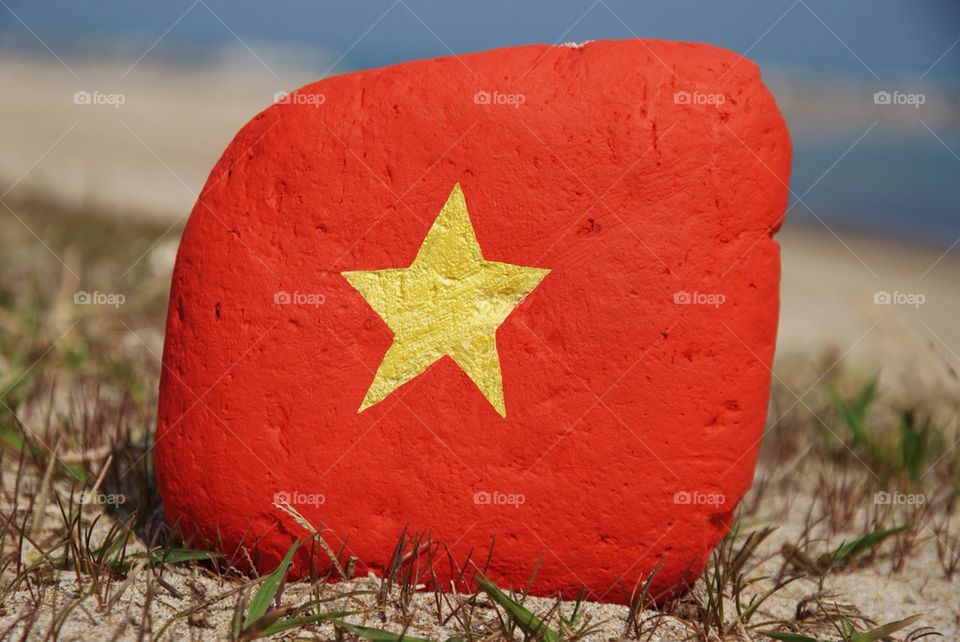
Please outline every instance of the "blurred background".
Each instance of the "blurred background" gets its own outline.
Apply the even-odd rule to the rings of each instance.
[[[780,325],[766,431],[752,491],[738,512],[743,526],[719,548],[713,578],[695,588],[699,601],[678,601],[667,611],[679,636],[748,635],[781,619],[792,628],[805,620],[820,638],[875,617],[877,625],[925,612],[915,626],[933,626],[948,639],[960,639],[957,582],[960,570],[960,225],[960,3],[956,0],[300,0],[0,0],[0,630],[31,638],[117,639],[180,622],[173,635],[203,639],[237,631],[253,588],[216,563],[213,575],[170,546],[195,546],[164,527],[153,464],[158,386],[171,275],[183,227],[206,177],[236,131],[283,93],[322,78],[412,60],[532,43],[558,44],[603,39],[652,38],[711,43],[756,61],[793,135],[794,160],[786,222],[776,237],[782,249]],[[370,603],[371,621],[407,631],[411,566],[424,559],[410,550],[402,580]],[[658,629],[659,618],[586,608],[585,622],[611,620],[619,627]],[[506,617],[471,598],[467,626]],[[751,616],[729,611],[734,602],[760,606],[774,580],[782,590]],[[306,585],[282,589],[284,602],[321,596]],[[581,605],[566,612],[544,602],[539,616],[573,621]],[[463,619],[462,599],[447,617],[437,596],[437,614],[445,623]],[[137,557],[160,543],[168,553]],[[447,466],[439,460],[427,466],[431,475]]]
[[[705,42],[731,49],[757,61],[790,126],[795,151],[790,206],[781,240],[784,264],[780,359],[834,350],[820,372],[841,358],[856,358],[866,372],[886,371],[891,382],[954,385],[960,350],[960,269],[960,4],[950,0],[907,3],[875,0],[687,1],[549,0],[467,2],[456,0],[372,0],[365,2],[178,0],[162,3],[101,0],[96,2],[0,0],[0,123],[0,212],[29,244],[45,246],[52,266],[70,271],[82,288],[90,272],[82,274],[41,230],[53,210],[77,225],[105,216],[124,223],[113,230],[136,230],[134,265],[100,277],[109,292],[132,288],[131,270],[147,266],[164,290],[182,223],[210,169],[236,131],[279,93],[327,76],[405,61],[514,45],[639,37]],[[159,352],[161,317],[148,342]],[[69,246],[70,234],[49,232]]]

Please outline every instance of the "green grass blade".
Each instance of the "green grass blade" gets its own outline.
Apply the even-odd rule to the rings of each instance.
[[[351,624],[338,620],[335,624],[337,628],[345,630],[362,639],[377,642],[435,642],[435,641],[423,638],[413,637],[402,634],[398,634],[383,630]]]
[[[278,567],[266,577],[251,602],[242,627],[246,629],[268,611],[291,564],[293,556],[301,543],[299,538],[291,547]]]
[[[910,481],[915,482],[919,481],[922,476],[929,454],[932,448],[931,440],[932,430],[929,421],[918,425],[913,412],[906,411],[901,414],[899,453],[900,462],[898,462]]]
[[[190,549],[154,549],[152,552],[154,562],[158,564],[174,564],[186,562],[216,559],[224,556],[220,553],[216,552]],[[142,557],[146,555],[138,552],[127,557]]]
[[[476,575],[476,580],[483,590],[506,611],[508,615],[526,634],[544,642],[559,642],[559,634],[547,627],[545,623],[534,614],[518,603],[487,579]]]
[[[148,552],[139,551],[127,553],[123,559],[113,563],[112,567],[121,572],[128,572],[133,566],[133,560],[137,560],[151,556],[153,563],[158,565],[167,564],[175,564],[221,558],[222,554],[216,552],[188,549],[168,549],[158,548]],[[93,553],[98,556],[105,550],[103,546]],[[108,553],[116,552],[111,549],[107,549]]]
[[[268,625],[246,639],[254,639],[271,636],[285,631],[302,627],[306,625],[329,620],[334,620],[351,614],[350,612],[340,611],[335,612],[322,613],[303,616],[289,617],[279,619]],[[268,613],[265,617],[269,617]]]
[[[831,392],[831,398],[840,412],[844,422],[851,431],[853,438],[853,445],[861,445],[872,449],[873,445],[866,433],[866,417],[870,406],[876,397],[877,385],[877,379],[873,378],[862,390],[858,398],[850,402]]]
[[[889,636],[895,632],[908,626],[921,618],[924,614],[916,614],[907,618],[889,623],[862,634],[857,634],[852,638],[853,642],[875,642]]]
[[[821,642],[816,638],[815,638],[800,634],[787,632],[765,631],[759,631],[759,633],[773,639],[785,642]]]
[[[861,553],[872,548],[891,536],[909,529],[909,525],[903,525],[894,528],[878,530],[848,542],[844,542],[833,553],[830,557],[831,563],[836,564],[846,561],[855,557]]]
[[[572,626],[574,625],[579,614],[585,592],[585,588],[581,588],[578,594],[573,611],[570,617],[567,621],[568,624]]]

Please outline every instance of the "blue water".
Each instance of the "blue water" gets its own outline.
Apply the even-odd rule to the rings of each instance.
[[[874,234],[909,239],[944,248],[949,247],[960,235],[960,162],[927,131],[923,130],[912,137],[884,136],[882,132],[873,131],[839,163],[803,198],[803,202],[828,224],[857,229]],[[807,146],[802,139],[794,138],[795,152],[791,189],[799,197],[843,154],[857,134],[840,143]],[[809,210],[791,198],[790,223],[819,223]],[[956,151],[960,151],[960,132],[937,132]]]

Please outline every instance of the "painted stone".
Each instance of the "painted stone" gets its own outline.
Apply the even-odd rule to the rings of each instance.
[[[730,52],[702,45],[632,40],[571,46],[530,46],[417,62],[325,79],[283,97],[243,127],[213,170],[184,231],[173,280],[163,360],[156,444],[157,477],[167,519],[191,538],[221,547],[234,561],[273,569],[295,539],[310,535],[285,506],[289,505],[315,527],[341,558],[356,557],[356,574],[384,573],[401,533],[430,532],[436,582],[447,588],[463,566],[471,578],[496,540],[487,574],[502,586],[523,587],[541,557],[533,593],[574,598],[583,586],[589,599],[620,602],[655,568],[654,593],[693,581],[730,523],[733,509],[750,484],[765,416],[778,313],[779,248],[773,238],[786,206],[791,144],[783,121],[754,64]],[[300,549],[293,572],[329,571],[330,561]]]

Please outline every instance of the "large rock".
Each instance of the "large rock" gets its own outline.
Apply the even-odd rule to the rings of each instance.
[[[436,547],[434,574],[444,587],[470,557],[480,567],[495,536],[489,575],[502,585],[523,586],[542,554],[533,592],[575,597],[583,585],[591,599],[619,601],[659,564],[655,592],[693,580],[728,527],[737,502],[750,485],[765,416],[778,310],[779,248],[772,238],[786,205],[791,144],[783,121],[754,64],[726,51],[702,45],[630,40],[561,47],[529,46],[406,64],[326,79],[281,98],[242,129],[213,170],[185,230],[173,280],[163,364],[156,449],[158,480],[168,520],[189,535],[222,547],[233,559],[272,568],[305,529],[282,507],[287,502],[317,529],[333,549],[358,559],[357,573],[385,570],[401,532],[428,531]],[[301,551],[295,572],[308,572],[308,552]]]

